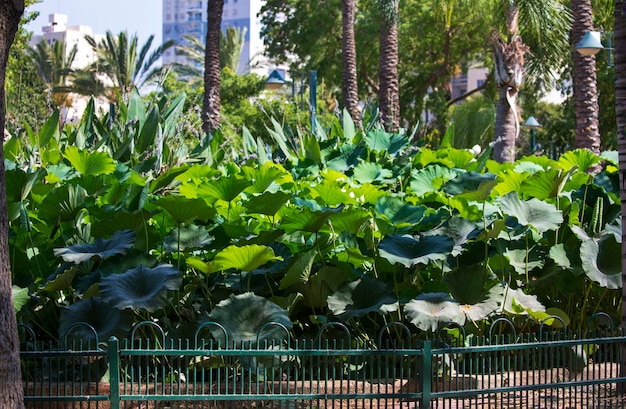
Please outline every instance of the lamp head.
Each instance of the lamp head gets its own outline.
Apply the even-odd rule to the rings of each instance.
[[[604,49],[601,40],[601,33],[597,31],[588,31],[583,37],[575,47],[577,51],[581,54],[585,56],[589,56],[597,54],[600,50]]]
[[[281,88],[286,82],[286,81],[283,75],[280,71],[275,69],[270,74],[266,80],[265,83],[266,88],[270,90],[275,90]]]

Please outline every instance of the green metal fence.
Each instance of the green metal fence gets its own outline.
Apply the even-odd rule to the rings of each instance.
[[[134,335],[122,341],[112,337],[105,343],[68,341],[68,337],[55,344],[42,345],[36,342],[32,332],[27,332],[21,353],[27,408],[163,408],[522,408],[626,408],[626,399],[619,392],[626,381],[619,364],[623,362],[626,337],[611,329],[577,332],[547,330],[542,327],[535,333],[517,334],[509,321],[496,320],[487,337],[466,337],[461,328],[443,328],[430,339],[422,339],[424,334],[413,334],[404,324],[392,323],[382,329],[378,339],[366,342],[356,341],[342,323],[327,324],[313,340],[290,339],[288,332],[283,341],[262,342],[259,338],[244,342],[218,341],[202,338],[200,328],[192,340],[169,340],[155,323],[143,323],[132,331]],[[343,337],[327,340],[324,335],[333,326]]]

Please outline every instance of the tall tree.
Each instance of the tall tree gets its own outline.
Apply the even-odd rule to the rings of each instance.
[[[361,128],[361,117],[358,105],[359,101],[358,97],[357,64],[355,34],[354,30],[355,16],[356,0],[342,0],[342,64],[343,68],[342,75],[342,86],[344,106],[352,118],[357,128]]]
[[[502,0],[499,4],[504,7],[499,15],[505,23],[503,33],[494,28],[491,39],[494,56],[496,84],[499,90],[499,99],[496,106],[496,119],[494,129],[493,155],[495,160],[501,162],[511,162],[515,160],[515,147],[520,128],[520,116],[517,105],[517,100],[519,89],[526,72],[533,78],[541,80],[549,84],[565,61],[564,52],[569,49],[568,33],[571,22],[570,14],[558,0]],[[531,57],[526,65],[526,55],[529,50]]]
[[[398,131],[400,123],[399,86],[398,66],[399,62],[398,47],[398,0],[378,0],[381,13],[379,68],[379,85],[378,100],[381,120],[385,128],[389,132],[394,132]]]
[[[573,86],[574,102],[574,108],[576,116],[576,146],[580,148],[586,148],[597,154],[600,153],[599,110],[597,82],[596,60],[594,55],[586,56],[582,55],[574,48],[586,33],[594,30],[593,23],[593,13],[591,0],[571,0],[571,7],[573,20],[572,29]]]
[[[616,0],[614,15],[614,45],[615,57],[614,61],[615,75],[615,103],[619,160],[620,189],[622,216],[622,329],[626,328],[626,0]],[[622,361],[621,366],[622,376],[626,376],[626,362]],[[625,385],[622,389],[626,389]]]
[[[9,257],[8,235],[9,230],[5,172],[3,144],[0,144],[0,329],[0,407],[8,409],[23,408],[23,390],[19,352],[19,344],[15,314],[13,303]],[[15,37],[25,7],[24,0],[0,0],[0,130],[4,136],[6,110],[5,103],[5,81],[10,47]]]
[[[33,48],[29,49],[32,61],[36,68],[38,73],[47,86],[54,107],[69,107],[72,103],[72,99],[70,95],[71,89],[69,82],[69,78],[73,71],[72,66],[77,53],[77,47],[75,44],[68,52],[66,42],[57,40],[50,44],[46,41],[41,41]]]
[[[207,29],[205,45],[204,76],[203,117],[203,130],[205,134],[210,134],[220,126],[221,121],[220,114],[221,116],[220,88],[221,84],[220,69],[220,41],[222,16],[224,4],[224,0],[208,0],[207,11]]]
[[[86,72],[77,71],[75,81],[76,88],[88,90],[92,87],[90,94],[103,94],[113,101],[117,100],[116,93],[119,92],[123,95],[129,95],[133,88],[139,87],[158,76],[161,70],[155,66],[162,54],[174,45],[173,39],[157,47],[150,55],[149,53],[155,35],[151,35],[139,50],[137,34],[129,36],[125,30],[115,36],[111,31],[107,31],[104,39],[98,43],[92,36],[86,36],[86,40],[96,52],[97,60]],[[98,80],[98,74],[104,74],[114,86],[110,87]]]

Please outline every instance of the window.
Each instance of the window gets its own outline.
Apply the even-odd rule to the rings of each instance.
[[[484,85],[485,81],[484,79],[480,79],[478,80],[477,81],[477,87],[482,87]]]

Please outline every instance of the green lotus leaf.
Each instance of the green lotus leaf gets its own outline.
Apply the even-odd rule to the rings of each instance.
[[[242,205],[251,213],[257,213],[269,216],[273,216],[288,202],[291,197],[291,195],[281,191],[276,192],[265,192],[260,195],[252,197]]]
[[[182,252],[188,249],[199,249],[212,242],[212,238],[203,226],[191,225],[187,227],[174,228],[164,239],[164,246],[165,250],[171,253]]]
[[[129,270],[124,273],[110,275],[101,279],[100,284],[100,293],[103,299],[114,307],[120,309],[144,309],[149,312],[153,312],[168,305],[167,290],[178,290],[182,282],[181,273],[169,264],[160,264],[153,268],[141,266]]]
[[[196,189],[198,197],[210,197],[229,202],[233,200],[242,192],[251,185],[251,181],[235,176],[222,176],[221,178],[209,181],[205,181],[197,186]]]
[[[453,195],[461,195],[468,200],[484,200],[488,197],[491,190],[497,183],[496,179],[496,175],[490,173],[482,174],[474,172],[465,172],[452,179],[445,183],[444,190],[447,193]],[[480,189],[480,195],[474,193]],[[475,194],[470,198],[468,197],[471,193]]]
[[[441,188],[445,182],[456,177],[457,173],[449,168],[438,165],[431,165],[419,170],[413,170],[411,173],[412,178],[410,184],[411,189],[416,196],[420,197],[428,193],[435,192]]]
[[[422,293],[405,305],[405,313],[410,322],[425,331],[436,331],[440,325],[451,322],[463,325],[465,321],[465,317],[458,303],[451,299],[449,295],[445,293]]]
[[[526,201],[520,200],[516,192],[511,192],[504,196],[501,201],[502,212],[510,216],[516,217],[519,223],[525,226],[530,226],[541,234],[550,230],[556,230],[563,221],[563,216],[561,211],[556,209],[554,205],[534,198]]]
[[[155,193],[167,188],[180,175],[186,172],[190,168],[186,165],[169,169],[160,175],[150,182],[150,193]]]
[[[188,222],[193,220],[206,221],[213,218],[216,213],[214,207],[208,205],[204,199],[197,198],[195,199],[190,199],[180,196],[165,196],[158,199],[155,203],[158,206],[166,210],[174,219],[178,223]]]
[[[423,206],[413,206],[408,204],[400,198],[391,196],[381,196],[376,203],[376,211],[380,214],[385,216],[391,223],[394,227],[413,226],[419,224],[428,210]]]
[[[101,151],[96,151],[90,152],[86,150],[81,150],[74,146],[68,146],[64,152],[64,156],[76,170],[78,172],[82,175],[95,175],[110,174],[114,172],[116,168],[116,163],[114,159],[106,153]]]
[[[585,173],[592,166],[600,162],[601,158],[597,155],[587,149],[576,149],[565,152],[559,159],[558,162],[558,166],[567,171],[576,166],[581,172]]]
[[[545,260],[543,257],[539,257],[535,251],[522,249],[507,249],[502,254],[508,259],[509,263],[515,270],[518,274],[522,275],[536,268],[541,268],[545,265]]]
[[[472,321],[479,321],[488,318],[499,311],[503,296],[504,291],[501,285],[497,284],[487,291],[484,297],[481,301],[471,304],[462,304],[460,308],[466,318]]]
[[[297,255],[281,281],[280,285],[280,289],[284,289],[298,283],[307,283],[310,277],[313,263],[317,255],[317,251],[313,250]]]
[[[90,340],[94,339],[94,333],[87,327],[83,325],[72,326],[77,323],[85,323],[90,325],[96,330],[99,340],[107,340],[109,337],[114,336],[121,338],[125,337],[132,325],[134,316],[131,310],[122,310],[114,308],[99,297],[93,297],[79,301],[67,307],[62,307],[60,312],[59,335],[77,339]]]
[[[332,214],[330,217],[330,223],[333,229],[337,233],[348,232],[356,235],[363,231],[365,226],[369,224],[371,219],[371,214],[364,209],[351,207],[339,213]]]
[[[362,183],[380,183],[386,181],[394,175],[391,170],[381,167],[383,166],[376,162],[361,162],[356,166],[354,170],[353,177],[357,182]]]
[[[425,236],[446,236],[451,237],[454,241],[454,247],[450,254],[456,256],[463,252],[465,248],[465,244],[469,241],[471,235],[477,231],[475,223],[467,219],[461,217],[453,216],[442,226],[424,233]]]
[[[28,288],[21,288],[16,286],[12,286],[12,296],[14,309],[16,313],[20,311],[23,306],[28,302],[29,298],[29,293]]]
[[[392,263],[401,263],[406,267],[410,267],[416,264],[426,264],[431,261],[444,260],[452,250],[454,246],[454,240],[447,236],[409,236],[387,235],[383,239],[379,244],[380,255]]]
[[[214,263],[220,266],[224,271],[232,268],[237,270],[251,272],[255,269],[269,262],[274,261],[283,260],[275,255],[274,251],[271,247],[267,246],[253,244],[253,245],[236,246],[232,245],[220,251],[214,258]]]
[[[398,301],[390,287],[384,283],[370,276],[362,276],[362,277],[345,285],[331,295],[327,299],[328,307],[334,315],[343,320],[347,321],[354,317],[358,317],[363,316],[371,312],[377,312],[384,315],[397,310],[399,306]]]
[[[488,291],[488,281],[489,275],[484,265],[480,264],[466,266],[462,266],[444,275],[442,280],[448,287],[453,298],[461,304],[474,304],[484,300]]]
[[[292,233],[298,231],[302,231],[312,233],[318,232],[326,223],[331,214],[341,210],[341,207],[337,210],[314,211],[307,207],[305,207],[284,216],[281,222],[280,227],[288,233]]]
[[[53,224],[58,221],[66,221],[73,220],[80,210],[85,207],[85,202],[88,196],[87,192],[81,185],[76,185],[66,184],[55,189],[46,195],[39,207],[39,218]]]
[[[530,174],[516,172],[512,170],[508,170],[504,172],[498,173],[498,180],[500,181],[493,189],[494,195],[500,196],[504,196],[511,192],[516,192],[520,191],[523,181],[529,177],[530,177]]]
[[[368,148],[371,150],[379,152],[386,152],[393,156],[394,155],[404,148],[409,145],[409,138],[405,135],[396,134],[387,132],[383,129],[378,129],[367,132],[365,138],[365,142]]]
[[[263,193],[278,179],[289,174],[277,165],[270,162],[267,162],[262,165],[257,167],[243,166],[242,171],[248,180],[252,181],[252,183],[248,190],[254,193]]]
[[[514,289],[505,284],[503,287],[504,289],[504,298],[503,307],[504,311],[515,314],[524,315],[528,315],[528,311],[544,312],[546,311],[545,307],[538,301],[537,296],[524,293],[522,288]]]
[[[580,248],[580,253],[582,261],[582,265],[586,275],[592,280],[604,288],[613,289],[617,289],[622,287],[621,245],[615,238],[614,234],[605,235],[598,239],[591,239],[583,241]]]
[[[259,341],[268,340],[284,340],[288,335],[283,329],[274,325],[265,325],[271,322],[280,324],[288,329],[292,329],[292,324],[285,310],[267,299],[249,292],[237,295],[232,295],[215,306],[210,314],[209,319],[222,325],[226,331],[229,340],[236,345],[246,341],[255,343],[258,337]],[[225,342],[224,332],[212,325],[209,330],[217,340],[223,343]]]
[[[62,273],[57,275],[53,280],[48,282],[42,290],[49,291],[58,291],[71,290],[72,286],[72,282],[77,272],[75,268],[70,268]]]
[[[135,240],[135,232],[131,230],[122,230],[116,232],[108,239],[97,238],[93,243],[89,244],[74,245],[66,247],[54,249],[54,255],[62,257],[65,262],[72,262],[77,264],[95,257],[102,259],[118,254],[125,254],[129,249],[133,247]]]
[[[344,172],[358,164],[359,159],[365,152],[364,147],[351,144],[343,144],[338,151],[333,152],[327,159],[326,164],[327,168],[335,170],[340,172]]]
[[[347,202],[350,198],[349,194],[343,185],[337,182],[331,181],[326,179],[321,183],[311,187],[312,192],[315,192],[323,204],[327,206],[337,206]]]

